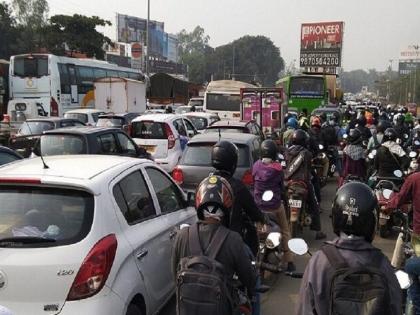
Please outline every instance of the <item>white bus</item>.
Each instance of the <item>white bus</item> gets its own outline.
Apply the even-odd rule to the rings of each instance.
[[[240,120],[240,109],[241,103],[240,88],[253,88],[257,87],[251,84],[239,81],[225,80],[218,80],[216,81],[211,81],[207,86],[204,98],[204,111],[212,113],[217,113],[222,120],[228,120],[232,119],[236,120]]]
[[[81,59],[57,56],[50,54],[25,54],[11,57],[9,71],[10,99],[14,100],[21,99],[36,100],[50,116],[62,116],[66,111],[78,108],[94,108],[95,104],[94,95],[94,80],[99,78],[108,77],[120,77],[143,81],[145,77],[139,70],[121,67],[104,61],[89,59]]]

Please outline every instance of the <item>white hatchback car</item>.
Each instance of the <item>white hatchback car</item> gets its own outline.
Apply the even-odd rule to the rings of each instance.
[[[195,220],[195,210],[187,205],[185,195],[167,174],[150,161],[123,157],[78,155],[49,157],[44,160],[49,168],[44,168],[40,158],[21,161],[0,167],[0,303],[17,315],[41,315],[49,314],[72,315],[78,314],[125,315],[147,315],[157,313],[174,293],[174,283],[171,271],[171,253],[172,243],[181,224],[192,224]]]
[[[99,116],[104,114],[107,113],[102,110],[96,109],[85,109],[81,108],[83,109],[78,109],[67,111],[64,115],[65,118],[71,118],[80,120],[80,121],[89,126],[95,126],[98,120]]]
[[[152,114],[148,115],[143,115],[132,120],[132,131],[131,135],[134,141],[140,146],[146,149],[153,157],[155,162],[168,172],[172,171],[178,163],[189,139],[198,133],[193,124],[184,115],[170,114]]]

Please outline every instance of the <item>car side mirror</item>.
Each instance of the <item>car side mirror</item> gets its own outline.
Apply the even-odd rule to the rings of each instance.
[[[33,148],[32,150],[33,154],[35,154],[37,156],[41,156],[41,151],[40,144],[38,141]]]
[[[194,130],[188,130],[187,134],[188,134],[189,137],[194,137],[196,134]]]

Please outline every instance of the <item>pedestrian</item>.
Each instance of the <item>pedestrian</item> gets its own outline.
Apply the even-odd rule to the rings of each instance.
[[[401,314],[402,308],[402,293],[393,269],[387,257],[377,248],[372,245],[376,230],[378,207],[377,199],[374,193],[366,184],[358,182],[350,182],[341,187],[337,192],[332,206],[332,223],[334,231],[338,236],[335,240],[325,243],[320,250],[313,255],[306,268],[300,290],[297,311],[297,315],[308,315],[349,314],[353,315],[364,314],[376,315],[383,314],[393,315]]]

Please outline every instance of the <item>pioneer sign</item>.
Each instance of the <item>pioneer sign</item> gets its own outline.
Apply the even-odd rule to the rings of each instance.
[[[301,33],[300,66],[303,67],[322,67],[329,68],[341,66],[341,54],[342,50],[344,22],[323,22],[319,23],[308,23],[302,24]]]

